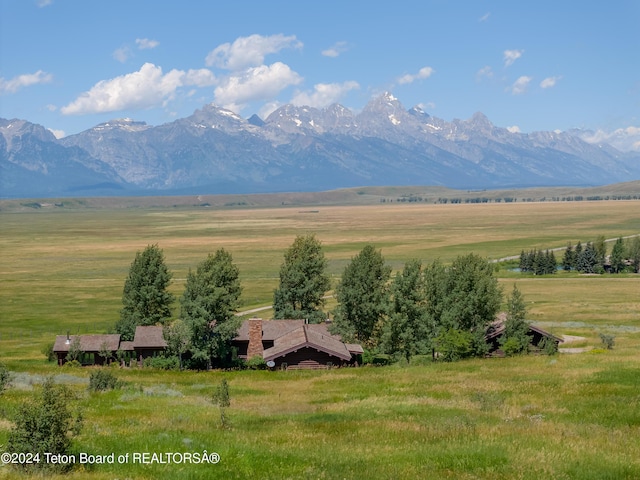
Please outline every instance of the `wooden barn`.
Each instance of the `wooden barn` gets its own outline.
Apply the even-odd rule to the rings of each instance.
[[[355,364],[360,361],[363,350],[360,345],[343,343],[339,336],[329,333],[327,323],[317,324],[308,324],[303,320],[273,320],[265,321],[259,318],[254,318],[246,321],[241,325],[237,335],[232,342],[232,346],[237,349],[238,357],[247,360],[256,356],[260,356],[267,362],[273,362],[274,368],[291,369],[316,369]]]

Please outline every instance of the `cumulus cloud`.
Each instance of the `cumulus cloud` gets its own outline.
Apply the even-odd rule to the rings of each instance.
[[[408,84],[420,79],[425,79],[430,77],[434,72],[433,68],[427,66],[422,68],[415,74],[407,74],[397,79],[399,84]]]
[[[506,50],[503,52],[503,56],[505,67],[507,67],[511,65],[524,54],[524,50]]]
[[[309,106],[317,108],[323,108],[337,102],[347,93],[352,90],[360,88],[360,85],[355,81],[346,81],[348,82],[325,84],[315,84],[313,92],[298,92],[291,101],[292,104],[300,106]]]
[[[267,36],[263,36],[256,34],[245,37],[239,37],[232,43],[225,43],[217,47],[208,54],[205,60],[206,66],[215,66],[233,71],[239,71],[249,67],[255,67],[263,64],[265,56],[269,54],[276,53],[285,48],[301,48],[303,44],[297,40],[295,36],[286,36],[282,34]]]
[[[327,49],[322,51],[321,54],[328,57],[338,57],[342,53],[348,50],[348,46],[347,42],[343,41],[339,41],[332,46]]]
[[[15,93],[22,88],[38,84],[50,83],[54,77],[52,75],[41,70],[31,74],[25,74],[19,75],[11,79],[7,80],[0,76],[0,94],[11,93]]]
[[[213,90],[216,103],[237,113],[249,102],[272,99],[288,86],[300,84],[303,79],[287,65],[280,62],[269,65],[262,65],[248,69],[241,73],[227,77]]]
[[[139,38],[135,40],[135,41],[137,45],[140,50],[157,48],[155,47],[159,46],[159,42],[158,41],[145,38]]]
[[[138,71],[110,79],[101,81],[96,84],[88,91],[80,95],[76,100],[61,108],[61,112],[66,115],[97,113],[131,109],[143,109],[165,104],[175,96],[175,92],[179,87],[192,85],[200,87],[213,85],[215,81],[214,74],[205,69],[184,71],[175,69],[163,75],[162,68],[150,63],[145,63]]]
[[[520,76],[514,83],[514,84],[509,87],[509,91],[514,95],[524,94],[526,91],[530,82],[532,81],[532,77],[526,76]]]
[[[519,127],[517,126],[509,126],[511,127],[507,127],[507,130],[512,133],[521,133],[521,131]]]
[[[540,84],[540,87],[544,89],[554,87],[558,81],[563,77],[560,76],[555,76],[551,77],[548,77],[542,80]]]

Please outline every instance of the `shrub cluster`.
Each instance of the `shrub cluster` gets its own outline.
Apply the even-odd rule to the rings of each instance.
[[[105,369],[100,369],[91,373],[90,378],[89,386],[89,390],[93,392],[111,390],[120,388],[122,386],[122,382],[109,370]]]

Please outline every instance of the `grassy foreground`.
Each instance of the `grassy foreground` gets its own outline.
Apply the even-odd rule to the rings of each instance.
[[[65,478],[357,478],[520,478],[599,479],[640,478],[640,278],[636,275],[597,277],[560,274],[548,277],[523,276],[503,269],[497,273],[507,292],[515,281],[529,304],[530,318],[552,332],[585,337],[577,346],[599,347],[599,332],[615,334],[616,348],[569,355],[476,360],[457,363],[334,370],[326,372],[163,372],[144,370],[115,371],[128,385],[119,391],[90,395],[86,390],[90,370],[60,369],[44,362],[40,349],[57,334],[107,331],[117,319],[124,279],[136,251],[158,242],[174,275],[173,292],[180,296],[188,269],[222,246],[231,252],[242,273],[244,309],[270,304],[283,253],[297,234],[314,233],[322,240],[335,282],[349,260],[367,243],[374,243],[396,270],[410,258],[451,260],[458,254],[474,252],[490,258],[518,255],[522,249],[561,247],[567,242],[588,241],[601,234],[609,238],[640,233],[639,202],[613,202],[452,205],[388,205],[352,207],[321,207],[312,211],[289,208],[222,210],[197,208],[0,212],[0,359],[15,373],[14,387],[0,397],[0,445],[5,444],[14,411],[32,395],[43,374],[53,374],[77,392],[86,424],[74,450],[94,455],[217,451],[222,460],[217,465],[123,463],[77,467]],[[222,378],[227,378],[231,387],[230,430],[220,430],[218,410],[207,400]],[[0,478],[24,477],[5,467],[0,467]]]

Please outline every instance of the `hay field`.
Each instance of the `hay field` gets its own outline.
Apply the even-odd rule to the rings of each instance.
[[[13,413],[32,396],[43,375],[54,374],[76,392],[86,423],[73,452],[108,453],[217,451],[223,460],[217,465],[134,464],[82,466],[59,478],[98,479],[127,478],[319,478],[608,479],[640,478],[640,275],[588,276],[561,273],[547,277],[524,276],[503,268],[496,273],[508,292],[516,282],[529,305],[530,319],[555,333],[585,337],[576,345],[593,348],[584,354],[471,360],[450,364],[408,365],[313,372],[167,372],[135,369],[115,371],[128,385],[121,390],[93,395],[85,391],[90,369],[61,369],[45,362],[39,350],[57,334],[107,331],[117,320],[123,284],[135,252],[154,242],[160,246],[174,275],[173,292],[180,296],[186,273],[220,246],[230,251],[242,274],[244,308],[269,305],[284,251],[298,234],[315,233],[323,243],[335,283],[347,262],[367,243],[374,243],[396,270],[410,258],[452,260],[456,255],[474,252],[492,259],[519,254],[522,249],[559,247],[603,235],[608,238],[640,234],[640,202],[589,202],[451,205],[383,204],[374,206],[237,209],[183,208],[46,210],[0,213],[0,358],[16,376],[16,385],[0,398],[0,445],[5,444]],[[230,382],[232,403],[228,413],[233,429],[219,430],[217,412],[208,399],[222,377]],[[598,333],[614,333],[617,345],[610,352],[600,349]],[[0,467],[0,478],[27,478],[6,467]]]

